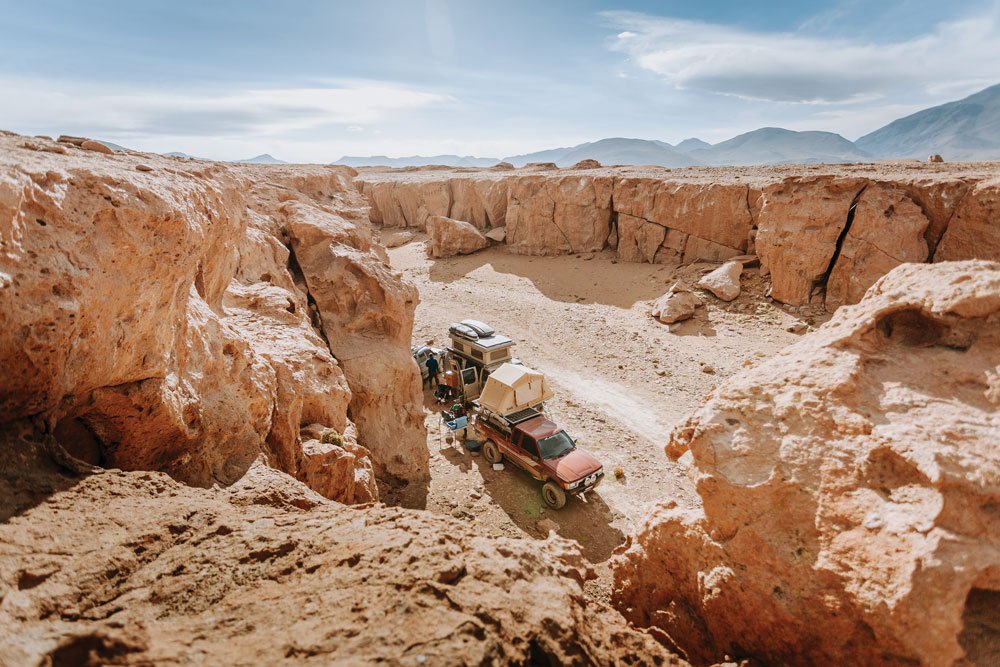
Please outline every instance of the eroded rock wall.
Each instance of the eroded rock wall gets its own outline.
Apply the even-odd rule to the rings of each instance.
[[[872,165],[842,166],[833,165],[775,168],[665,170],[649,168],[527,171],[363,171],[356,182],[372,207],[372,220],[388,226],[426,228],[427,218],[436,215],[467,221],[481,229],[506,226],[506,243],[512,252],[534,255],[568,254],[613,249],[623,261],[680,264],[723,261],[747,253],[759,253],[764,272],[770,272],[773,298],[791,305],[824,303],[829,310],[858,301],[874,282],[901,263],[972,259],[1000,260],[999,189],[994,172],[988,165],[954,171],[916,164],[899,164],[878,168]]]
[[[268,167],[217,164],[130,153],[105,155],[54,142],[5,134],[0,135],[0,364],[0,422],[7,431],[55,435],[72,454],[96,464],[132,470],[161,470],[186,483],[202,486],[234,483],[262,453],[270,464],[310,482],[326,496],[354,503],[377,498],[374,471],[410,480],[425,480],[427,458],[420,421],[419,378],[407,351],[416,293],[385,265],[370,239],[366,203],[351,185],[352,169],[320,167]],[[302,438],[301,427],[310,424],[338,433],[339,438]],[[382,360],[362,371],[356,357],[369,354]],[[328,266],[316,258],[324,253],[341,258]]]
[[[757,368],[730,378],[708,396],[703,406],[673,430],[666,453],[688,463],[703,507],[684,510],[668,500],[651,514],[615,566],[614,603],[635,625],[663,630],[698,663],[710,663],[727,654],[754,658],[765,664],[992,664],[1000,641],[994,618],[1000,598],[1000,335],[1000,263],[966,261],[928,265],[904,264],[876,282],[859,304],[839,309],[830,322]]]

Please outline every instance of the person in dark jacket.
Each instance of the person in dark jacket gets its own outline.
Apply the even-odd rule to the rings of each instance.
[[[430,387],[433,388],[437,387],[437,380],[439,369],[439,362],[437,358],[432,355],[426,360],[425,365],[428,371],[428,382]]]

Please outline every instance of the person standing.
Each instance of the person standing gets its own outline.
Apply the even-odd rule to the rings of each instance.
[[[439,369],[439,361],[435,356],[432,355],[428,357],[425,363],[428,373],[428,381],[429,385],[432,389],[436,387],[438,383],[437,380]]]

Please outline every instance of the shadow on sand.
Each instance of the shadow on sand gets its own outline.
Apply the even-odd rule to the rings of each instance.
[[[489,267],[495,272],[517,276],[528,279],[537,290],[550,299],[568,303],[599,304],[628,308],[641,301],[648,301],[661,295],[671,279],[675,266],[617,262],[611,253],[601,253],[588,260],[586,255],[571,255],[547,257],[526,256],[513,254],[502,248],[491,248],[471,255],[434,260],[430,270],[430,279],[435,282],[448,284],[461,279],[483,267]]]
[[[548,534],[537,525],[543,518],[553,521],[559,526],[558,535],[575,540],[581,545],[585,557],[593,563],[600,563],[610,558],[614,549],[625,541],[625,535],[619,530],[610,525],[614,517],[610,508],[601,497],[599,491],[587,494],[586,498],[570,497],[563,509],[553,510],[545,505],[541,496],[541,483],[513,464],[505,462],[504,470],[496,471],[482,456],[470,457],[473,464],[477,466],[484,481],[485,491],[497,505],[501,507],[519,528],[534,537],[545,538]]]

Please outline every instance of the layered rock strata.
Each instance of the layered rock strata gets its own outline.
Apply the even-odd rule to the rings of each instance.
[[[674,429],[666,449],[669,456],[687,462],[703,506],[688,510],[666,500],[648,518],[615,566],[614,604],[636,625],[662,630],[697,663],[709,663],[727,654],[753,658],[765,664],[994,664],[1000,642],[995,613],[1000,606],[1000,334],[1000,264],[972,261],[899,266],[876,282],[859,304],[839,309],[830,322],[760,366],[730,378],[708,396],[703,406]]]
[[[353,170],[333,167],[226,165],[131,153],[107,155],[45,140],[0,134],[0,364],[0,424],[6,432],[55,435],[71,453],[94,464],[131,470],[159,470],[192,485],[231,484],[263,453],[270,464],[310,483],[325,496],[358,503],[377,497],[374,474],[421,482],[427,477],[419,377],[407,351],[417,293],[385,264],[382,249],[372,244],[366,204],[351,185]],[[316,423],[340,435],[328,443],[302,436],[301,426]]]
[[[533,255],[568,254],[613,249],[623,261],[684,264],[702,261],[721,262],[746,253],[759,253],[764,272],[771,272],[773,298],[791,305],[824,302],[829,309],[857,302],[876,280],[901,263],[972,259],[1000,260],[1000,184],[993,164],[935,165],[912,162],[871,165],[668,169],[640,167],[493,171],[485,170],[363,170],[355,182],[372,207],[372,220],[385,226],[426,228],[428,218],[435,215],[467,220],[482,231],[507,226],[506,243],[512,252]]]

